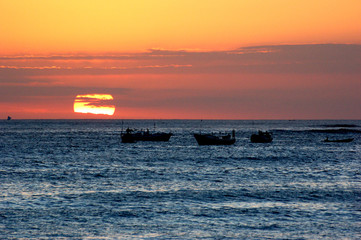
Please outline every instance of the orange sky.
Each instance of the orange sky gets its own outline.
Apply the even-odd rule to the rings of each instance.
[[[361,0],[319,0],[315,1],[263,0],[245,1],[241,0],[155,1],[88,1],[0,0],[0,98],[1,118],[11,115],[15,118],[77,118],[100,117],[73,113],[73,103],[76,96],[84,94],[112,94],[116,108],[114,118],[300,118],[361,118],[360,107],[355,102],[360,102],[361,52]]]
[[[1,43],[0,50],[3,54],[20,53],[66,52],[141,51],[151,48],[225,50],[249,45],[311,43],[360,43],[361,37],[361,0],[306,0],[300,1],[278,0],[254,0],[250,1],[242,0],[184,0],[180,1],[166,0],[141,1],[137,0],[122,1],[114,0],[103,1],[99,0],[54,0],[50,1],[36,0],[16,0],[12,1],[0,0],[1,11],[0,20]]]

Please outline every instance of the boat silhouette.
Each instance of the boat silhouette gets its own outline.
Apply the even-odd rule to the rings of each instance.
[[[341,139],[329,140],[328,137],[323,141],[326,142],[351,142],[355,139],[353,138]]]
[[[160,132],[150,132],[148,128],[146,131],[138,131],[128,128],[127,128],[125,133],[121,133],[122,142],[125,143],[134,143],[138,141],[162,141],[164,142],[169,141],[170,137],[174,134],[170,133]]]
[[[253,143],[268,143],[272,142],[273,139],[271,134],[267,131],[265,132],[259,131],[258,134],[252,134],[250,139],[251,139],[252,144]]]
[[[231,134],[222,135],[208,134],[204,134],[200,133],[198,134],[194,134],[194,136],[196,140],[199,145],[230,145],[234,144],[236,140],[235,137],[235,132],[233,129],[232,133],[232,137]]]

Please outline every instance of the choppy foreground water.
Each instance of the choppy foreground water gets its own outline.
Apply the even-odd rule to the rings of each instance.
[[[133,144],[122,144],[120,140],[121,120],[12,120],[0,122],[0,239],[54,239],[58,238],[87,239],[277,239],[361,239],[361,121],[160,121],[126,120],[123,125],[137,128],[153,128],[154,122],[160,131],[170,131],[175,134],[167,143],[140,142]],[[205,132],[216,132],[235,129],[237,141],[234,146],[198,146],[192,134],[201,130]],[[249,141],[250,135],[260,129],[272,131],[275,140],[268,144],[254,144]],[[355,141],[348,143],[325,143],[321,141],[327,137],[336,139],[353,137]]]

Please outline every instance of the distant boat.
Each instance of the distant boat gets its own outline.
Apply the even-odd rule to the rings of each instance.
[[[208,134],[204,134],[198,133],[200,134],[194,134],[194,136],[199,145],[230,145],[234,144],[236,140],[235,137],[235,132],[233,129],[232,133],[232,137],[230,134],[224,135],[218,136],[220,135]]]
[[[355,139],[354,138],[340,139],[333,140],[329,140],[327,137],[324,141],[325,142],[351,142]]]
[[[12,119],[9,115],[7,118],[8,121]]]
[[[148,129],[145,131],[137,131],[137,132],[131,129],[127,128],[126,133],[125,133],[121,135],[122,139],[122,142],[127,143],[133,143],[139,141],[169,141],[170,137],[174,134],[171,133],[157,132],[150,133]]]
[[[270,133],[266,131],[266,132],[259,131],[258,134],[252,134],[251,137],[251,142],[254,143],[268,143],[272,142],[273,139],[271,134]]]

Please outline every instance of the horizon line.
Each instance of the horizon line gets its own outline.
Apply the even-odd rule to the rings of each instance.
[[[321,118],[317,118],[311,119],[307,118],[303,119],[276,119],[278,118],[272,119],[266,119],[268,118],[262,119],[263,118],[255,119],[229,119],[209,118],[205,119],[195,118],[194,119],[190,118],[156,118],[19,118],[8,120],[5,118],[1,120],[3,121],[7,121],[26,120],[55,120],[53,121],[60,120],[139,120],[160,121],[173,121],[177,120],[200,121],[218,121],[222,120],[227,121],[361,121],[361,119],[351,119]]]

